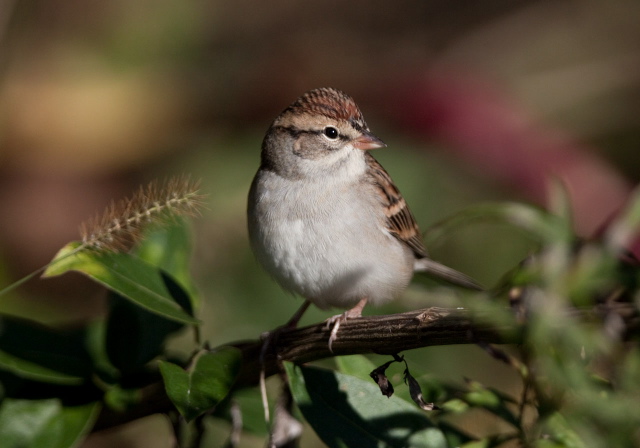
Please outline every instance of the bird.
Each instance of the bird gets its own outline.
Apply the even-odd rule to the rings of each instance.
[[[339,308],[348,310],[327,320],[327,325],[331,330],[328,343],[331,352],[342,322],[361,316],[366,304],[377,306],[395,299],[407,288],[415,272],[422,272],[466,288],[480,290],[481,286],[471,277],[430,259],[416,220],[399,190],[387,172],[369,151],[387,146],[370,131],[356,102],[348,95],[334,88],[318,88],[306,92],[280,113],[271,124],[262,142],[260,164],[249,191],[247,213],[250,245],[258,261],[270,275],[286,290],[301,296],[306,300],[286,325],[294,327],[311,303],[322,309]]]

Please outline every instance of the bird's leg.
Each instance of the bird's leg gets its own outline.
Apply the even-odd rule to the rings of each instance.
[[[308,300],[305,300],[303,304],[300,307],[294,314],[284,325],[279,327],[272,331],[265,332],[261,335],[261,339],[270,342],[264,346],[262,351],[264,352],[269,344],[274,341],[274,336],[284,329],[292,329],[296,328],[301,318],[310,305],[312,303]]]
[[[305,300],[304,302],[284,326],[286,328],[296,328],[299,321],[310,305],[312,303],[308,300]]]
[[[329,339],[328,346],[330,351],[332,352],[332,344],[337,340],[337,336],[339,328],[341,323],[349,319],[360,317],[362,316],[362,312],[366,304],[368,299],[365,297],[360,300],[354,307],[341,314],[336,315],[326,320],[326,328],[332,327],[331,332]]]
[[[305,300],[305,301],[289,320],[284,325],[279,327],[272,331],[264,332],[261,336],[263,343],[260,356],[261,365],[265,358],[268,348],[275,344],[280,332],[283,330],[296,328],[303,314],[307,310],[311,303],[309,300]]]

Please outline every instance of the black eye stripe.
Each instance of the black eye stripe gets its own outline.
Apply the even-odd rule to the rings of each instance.
[[[302,130],[295,127],[289,126],[277,126],[273,128],[282,130],[294,137],[297,137],[302,134],[323,135],[325,130]],[[339,134],[336,140],[348,141],[349,139],[348,137],[340,133]]]

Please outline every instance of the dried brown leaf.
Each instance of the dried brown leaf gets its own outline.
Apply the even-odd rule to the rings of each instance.
[[[404,373],[405,374],[404,379],[406,384],[407,383],[409,387],[410,395],[414,402],[422,409],[428,411],[441,409],[433,403],[427,403],[424,399],[421,388],[419,384],[416,379],[412,376],[407,368]]]
[[[394,392],[394,387],[389,381],[385,373],[387,368],[393,363],[397,361],[393,360],[380,366],[373,370],[370,374],[371,378],[377,383],[380,389],[382,394],[388,397],[392,396]]]

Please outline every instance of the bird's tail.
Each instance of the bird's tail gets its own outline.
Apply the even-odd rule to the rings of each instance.
[[[428,258],[416,259],[414,266],[414,272],[422,272],[428,275],[445,281],[449,283],[469,289],[480,291],[485,289],[476,281],[467,275]]]

